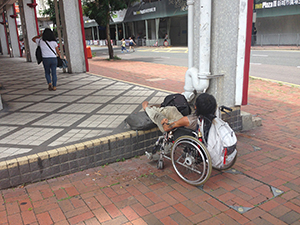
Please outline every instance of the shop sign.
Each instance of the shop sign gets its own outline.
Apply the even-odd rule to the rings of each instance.
[[[151,7],[153,8],[149,8],[136,11],[133,11],[133,15],[137,15],[149,13],[156,12],[156,7]]]
[[[15,4],[15,11],[16,13],[20,13],[19,9],[19,5]]]
[[[300,0],[274,0],[272,1],[266,1],[259,4],[256,4],[255,7],[256,9],[267,8],[271,8],[285,6],[300,5]]]
[[[125,10],[114,11],[112,14],[111,18],[114,23],[121,22],[123,22],[124,19],[127,11],[127,9],[123,9]]]

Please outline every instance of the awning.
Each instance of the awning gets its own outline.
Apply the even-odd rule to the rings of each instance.
[[[97,27],[98,27],[98,26],[97,22],[93,20],[94,21],[84,21],[84,28]]]
[[[182,8],[176,8],[174,4],[169,3],[169,0],[161,0],[163,1],[158,1],[150,3],[142,4],[141,4],[137,6],[128,8],[127,11],[126,15],[124,19],[124,22],[128,22],[144,20],[159,18],[170,17],[180,15],[185,15],[188,13],[187,6]]]

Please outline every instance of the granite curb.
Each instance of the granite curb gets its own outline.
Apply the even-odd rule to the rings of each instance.
[[[92,140],[51,150],[9,160],[0,162],[0,189],[4,189],[17,186],[41,181],[50,178],[66,175],[91,168],[106,165],[118,161],[123,160],[142,155],[148,150],[152,149],[155,142],[160,132],[158,128],[145,131],[129,131]]]

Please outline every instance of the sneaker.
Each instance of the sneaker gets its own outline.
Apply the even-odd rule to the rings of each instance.
[[[153,154],[146,151],[145,154],[148,159],[151,160],[153,159]]]
[[[153,154],[146,151],[145,154],[146,156],[149,160],[158,161],[160,157],[160,155],[156,154],[153,155]]]

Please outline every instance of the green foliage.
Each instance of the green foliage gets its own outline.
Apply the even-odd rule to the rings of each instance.
[[[183,8],[187,6],[187,1],[185,0],[169,0],[169,4],[174,4],[175,8]]]
[[[110,18],[113,12],[116,11],[122,10],[128,7],[128,6],[131,2],[135,2],[137,0],[126,0],[128,1],[120,0],[84,0],[83,3],[83,14],[91,19],[93,19],[101,26],[105,26],[110,22]]]
[[[106,39],[108,43],[108,46],[109,58],[112,59],[114,58],[113,51],[110,40],[111,40],[110,35],[109,23],[113,12],[121,10],[126,9],[129,5],[138,0],[83,0],[83,14],[91,19],[93,19],[101,26],[105,26],[106,28]]]
[[[41,15],[46,16],[48,16],[53,23],[54,24],[56,24],[56,17],[55,10],[54,1],[52,0],[47,0],[47,5],[48,3],[49,8],[47,8],[44,10],[42,10],[40,11]],[[59,8],[59,3],[58,6]]]

